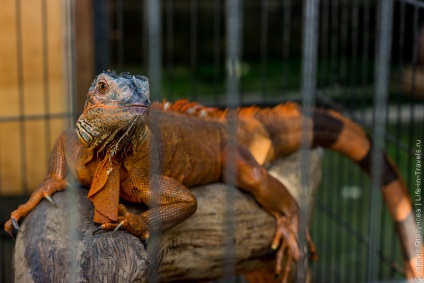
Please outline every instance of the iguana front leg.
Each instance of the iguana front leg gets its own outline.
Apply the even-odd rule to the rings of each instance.
[[[13,227],[19,231],[19,226],[18,224],[19,220],[29,214],[38,204],[44,197],[54,204],[53,200],[51,199],[51,195],[56,192],[64,190],[67,185],[65,178],[67,173],[64,146],[64,134],[62,133],[57,140],[50,157],[48,171],[44,180],[38,188],[31,194],[30,199],[26,203],[19,206],[16,210],[11,213],[11,218],[4,224],[4,228],[7,233],[12,236]]]
[[[298,261],[300,254],[298,243],[299,222],[299,207],[296,201],[282,183],[273,177],[261,166],[256,161],[247,149],[240,145],[228,143],[223,150],[223,156],[224,180],[253,194],[255,198],[264,209],[276,219],[276,230],[271,245],[272,249],[277,250],[275,271],[276,275],[283,273],[283,283],[287,280],[289,274],[291,261]],[[307,231],[303,231],[309,244],[311,255],[315,258],[315,247]],[[284,269],[282,266],[283,259],[285,252],[287,255],[287,265]]]
[[[143,202],[150,208],[139,215],[129,213],[121,203],[119,207],[119,214],[117,222],[111,222],[102,224],[100,229],[111,230],[122,227],[130,233],[143,239],[148,239],[151,233],[157,231],[163,231],[172,227],[191,216],[196,210],[197,206],[197,202],[194,196],[185,186],[173,179],[165,176],[152,175],[149,182],[142,172],[136,172],[127,180],[122,184],[121,191],[121,197],[129,201],[136,202]]]

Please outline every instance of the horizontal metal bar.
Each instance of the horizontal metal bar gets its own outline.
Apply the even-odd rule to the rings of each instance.
[[[37,114],[33,115],[15,116],[8,116],[0,117],[0,123],[5,122],[10,122],[29,121],[35,120],[54,119],[68,118],[72,117],[72,113],[57,113],[55,114]]]
[[[424,2],[421,1],[423,0],[398,0],[396,1],[402,2],[416,6],[422,8],[424,8]]]

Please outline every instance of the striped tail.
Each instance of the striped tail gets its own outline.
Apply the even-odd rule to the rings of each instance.
[[[237,109],[236,113],[239,123],[237,130],[237,140],[249,149],[261,165],[278,157],[285,156],[299,149],[302,141],[302,130],[305,123],[308,127],[306,137],[312,147],[320,146],[328,148],[341,153],[357,163],[367,174],[371,176],[373,144],[370,138],[360,126],[337,112],[330,110],[316,109],[312,111],[311,118],[305,118],[299,105],[290,102],[271,108],[261,108],[255,106]],[[417,230],[415,218],[408,190],[397,168],[384,152],[381,152],[383,162],[382,179],[382,194],[391,216],[396,225],[397,231],[399,237],[404,258],[406,278],[416,278],[423,275],[422,262],[424,250],[422,246],[414,246],[421,232]],[[154,108],[183,113],[204,118],[218,119],[224,121],[229,115],[229,109],[222,110],[205,107],[197,103],[183,100],[173,104],[168,102],[155,104]]]

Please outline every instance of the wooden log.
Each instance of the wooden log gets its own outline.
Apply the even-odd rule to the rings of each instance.
[[[87,189],[74,186],[64,192],[55,194],[53,198],[58,208],[44,200],[22,223],[22,232],[18,233],[13,258],[13,272],[15,282],[146,282],[150,275],[155,274],[160,282],[208,280],[222,277],[225,273],[228,261],[234,265],[233,273],[242,273],[262,266],[272,261],[274,257],[270,244],[274,231],[274,219],[260,208],[251,196],[237,189],[221,184],[212,184],[192,189],[198,200],[198,210],[192,217],[163,233],[149,243],[146,249],[140,240],[124,231],[113,232],[102,232],[92,235],[98,227],[92,222],[93,206],[86,197]],[[278,162],[269,170],[284,172],[279,178],[292,192],[296,198],[300,189],[298,174],[299,154],[295,154]],[[314,150],[311,161],[313,190],[317,189],[321,176],[321,150]],[[232,213],[232,218],[226,217],[229,206]]]

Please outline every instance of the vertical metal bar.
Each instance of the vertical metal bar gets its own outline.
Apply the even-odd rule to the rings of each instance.
[[[378,249],[381,251],[385,251],[386,241],[386,239],[390,236],[385,233],[384,233],[388,228],[389,223],[394,231],[393,222],[393,221],[388,222],[386,216],[388,213],[386,208],[382,205],[380,209],[380,224],[381,222],[380,233],[379,245]],[[377,273],[378,271],[378,278],[382,279],[386,279],[385,276],[384,271],[386,270],[390,270],[389,266],[385,264],[382,260],[381,263],[377,268],[378,268]],[[385,110],[384,110],[386,114],[385,117],[385,134],[387,130],[386,126],[389,124],[389,117],[388,113],[389,109],[388,110],[389,104],[389,96],[387,93],[387,100]],[[391,233],[392,239],[394,233]],[[390,75],[390,69],[389,70],[389,77]],[[390,64],[389,63],[389,68],[390,68]],[[391,59],[391,55],[389,55],[390,57]],[[381,254],[384,252],[380,252]]]
[[[404,65],[404,59],[403,54],[404,50],[405,26],[405,2],[399,0],[400,10],[399,37],[398,42],[399,58],[398,67],[399,65],[398,74],[398,84],[399,90],[396,96],[396,123],[395,136],[399,138],[401,137],[402,130],[401,109],[401,103],[403,94],[402,93],[402,86],[403,82],[402,77]],[[398,249],[399,245],[396,237],[392,235],[391,244],[392,248],[390,255],[391,260],[395,259],[396,251],[400,250]],[[401,150],[398,146],[395,149],[395,157],[394,155],[395,164],[400,164],[401,158]],[[390,269],[390,277],[394,278],[396,273],[393,269]]]
[[[330,49],[330,8],[331,8],[329,0],[323,0],[321,3],[321,8],[320,21],[321,19],[320,27],[321,31],[319,35],[319,39],[321,50],[320,49],[321,69],[326,74],[321,77],[325,78],[320,83],[326,85],[329,83],[331,69],[329,57]],[[326,267],[330,267],[331,262],[330,258],[331,254],[330,247],[330,242],[325,240],[328,239],[328,231],[330,231],[331,221],[326,213],[322,213],[321,226],[319,237],[322,239],[323,247],[320,251],[320,259],[316,267],[317,271],[320,271],[320,277],[316,279],[324,282],[328,282],[329,276],[325,270]],[[330,174],[323,174],[323,181],[320,187],[322,199],[322,203],[328,205],[331,203],[330,198],[332,195],[330,191],[330,180],[329,182]],[[325,155],[323,159],[323,168],[328,168],[330,164],[330,155]]]
[[[337,248],[338,239],[337,235],[338,229],[336,229],[337,223],[333,217],[329,222],[330,222],[328,234],[330,235],[330,242],[328,246],[329,254],[328,259],[328,265],[331,270],[338,270],[338,263],[337,256],[338,246]],[[334,197],[334,193],[336,192],[339,185],[339,178],[333,178],[329,177],[328,187],[331,191],[330,195],[328,199],[328,203],[332,212],[335,213],[337,212],[338,206],[337,202],[335,201],[336,197]],[[332,173],[336,176],[340,175],[339,170],[337,165],[339,158],[339,156],[332,154],[329,163],[332,168],[334,168]],[[326,279],[327,282],[338,282],[337,278],[338,272],[331,272]]]
[[[325,78],[322,82],[326,85],[329,83],[330,79],[331,68],[330,61],[330,55],[329,57],[331,47],[330,42],[330,14],[331,16],[330,8],[331,8],[330,4],[330,0],[323,0],[322,3],[322,13],[320,18],[322,19],[321,28],[321,36],[320,40],[321,44],[321,58],[325,64],[325,68],[322,69],[325,70]]]
[[[45,130],[44,132],[45,136],[45,148],[46,160],[48,160],[48,155],[51,149],[51,145],[50,140],[51,136],[50,105],[50,98],[49,77],[48,54],[48,34],[47,23],[48,13],[46,0],[42,0],[42,38],[43,62],[42,66],[43,72],[43,78],[44,98]]]
[[[267,72],[268,50],[268,0],[261,0],[261,9],[260,40],[261,75],[261,83],[260,81],[262,99],[268,99],[267,80]]]
[[[241,48],[242,12],[242,4],[243,0],[227,0],[227,20],[226,33],[227,41],[226,39],[227,61],[227,106],[233,108],[239,105],[239,91],[240,85],[239,83],[241,72],[240,60]]]
[[[340,73],[341,89],[345,96],[340,99],[345,99],[351,95],[348,86],[349,80],[347,79],[349,66],[348,59],[348,51],[349,13],[349,3],[345,1],[341,3],[340,12],[341,16],[340,23]],[[336,188],[341,188],[346,182],[346,171],[349,170],[345,159],[340,156],[337,156],[338,164],[339,176],[338,180],[339,184]],[[352,245],[349,245],[347,238],[342,236],[347,232],[344,227],[339,227],[337,233],[341,236],[339,242],[339,248],[346,252]],[[339,263],[340,276],[339,281],[343,281],[346,280],[347,270],[346,268],[347,264],[346,259],[348,258],[341,256],[338,265]],[[349,215],[347,209],[349,204],[344,204],[339,211],[342,218],[346,219],[350,218],[351,214]],[[345,199],[340,199],[341,202],[345,203]]]
[[[221,54],[220,50],[221,42],[221,36],[220,32],[221,24],[221,0],[214,0],[214,25],[213,30],[214,36],[214,68],[214,101],[216,106],[219,102],[219,92],[221,91],[220,76],[221,72],[220,71],[220,58]]]
[[[242,14],[242,0],[228,0],[226,3],[226,40],[227,74],[227,85],[226,102],[231,112],[239,103],[240,56],[241,46]],[[228,282],[234,273],[234,263],[235,249],[233,244],[234,232],[234,212],[233,208],[234,190],[228,189],[226,197],[227,204],[226,219],[225,259],[225,268],[224,272],[225,280]],[[235,148],[228,151],[231,156],[227,156],[227,160],[225,167],[226,182],[229,187],[234,187],[236,175],[235,160]],[[228,116],[228,126],[229,146],[235,145],[236,121]]]
[[[363,65],[362,66],[362,86],[366,86],[369,80],[368,81],[368,77],[369,51],[369,46],[370,36],[369,31],[370,23],[370,4],[369,0],[363,0],[364,12],[364,22],[363,27],[364,25],[364,30],[362,56]]]
[[[124,11],[124,1],[122,0],[116,0],[116,12],[117,26],[119,37],[118,35],[117,50],[117,67],[118,71],[122,71],[122,70],[124,63]]]
[[[322,227],[323,221],[322,223],[322,218],[320,218],[321,214],[320,215],[319,211],[315,211],[315,213],[312,213],[308,215],[312,219],[309,219],[310,223],[311,223],[310,228],[310,232],[311,236],[314,235],[314,241],[315,245],[320,246],[321,243],[320,232],[323,231],[319,228]],[[320,53],[320,45],[321,29],[322,25],[321,20],[321,16],[318,21],[317,33],[318,38],[317,43],[317,66],[320,59],[319,57]],[[320,273],[318,273],[319,269],[319,266],[315,265],[310,267],[311,273],[312,278],[318,278],[318,277]],[[321,1],[318,6],[318,14],[321,15],[322,13],[323,5]],[[320,196],[316,195],[316,202],[319,202],[319,197]],[[318,88],[318,76],[317,79],[316,77],[317,81],[316,87]],[[316,219],[321,219],[318,221],[314,220]],[[322,260],[322,255],[320,257]],[[318,280],[320,279],[315,279]]]
[[[191,78],[191,91],[190,96],[192,100],[196,100],[197,99],[196,86],[197,81],[196,80],[197,58],[197,0],[191,0],[190,5],[190,56]]]
[[[162,74],[162,24],[162,16],[161,9],[162,1],[158,0],[146,0],[145,5],[146,3],[147,36],[148,42],[148,71],[151,99],[152,101],[157,100],[162,100],[161,82]],[[149,240],[149,252],[152,256],[150,258],[150,267],[153,272],[150,272],[148,282],[158,282],[158,279],[156,275],[157,268],[159,267],[159,259],[157,255],[159,250],[159,243],[160,231],[152,233]],[[155,148],[156,144],[151,144],[152,152],[157,152]],[[155,170],[161,170],[161,168],[150,168],[150,172],[155,172]],[[153,154],[152,158],[159,158],[159,156]],[[159,203],[159,199],[152,202]],[[153,162],[150,166],[155,166]]]
[[[302,71],[302,87],[301,91],[302,95],[302,103],[304,107],[304,113],[311,115],[311,108],[315,106],[315,96],[317,81],[317,62],[318,40],[319,12],[319,1],[313,0],[305,0],[304,4],[303,25],[303,30]],[[309,141],[308,143],[305,138],[303,144],[305,146],[309,146]]]
[[[76,105],[75,84],[75,58],[74,37],[75,39],[74,30],[74,4],[73,0],[66,0],[65,5],[65,14],[66,36],[66,52],[65,50],[66,58],[66,82],[68,101],[68,113],[71,117],[68,121],[68,126],[73,127],[76,119],[75,114],[77,112],[75,108],[77,104]]]
[[[323,271],[321,275],[321,282],[330,282],[330,276],[326,271],[325,273],[326,268],[331,268],[332,261],[331,260],[331,246],[328,240],[332,235],[329,232],[333,224],[333,222],[328,215],[328,213],[323,213],[325,216],[325,221],[323,224],[323,230],[322,235],[323,241],[325,245],[322,250],[323,254],[322,255],[323,260],[320,264],[320,269]],[[324,197],[322,201],[323,205],[326,205],[329,210],[333,208],[328,206],[331,204],[332,192],[333,185],[334,179],[330,174],[323,174],[322,191],[321,192]],[[333,160],[332,158],[332,154],[328,154],[324,157],[323,164],[323,168],[330,168]]]
[[[331,35],[331,52],[330,50],[331,56],[330,54],[331,62],[331,83],[334,84],[339,79],[336,77],[338,66],[338,59],[337,61],[338,50],[339,46],[338,45],[338,12],[339,0],[335,0],[331,1]]]
[[[65,15],[66,37],[66,59],[67,91],[69,107],[69,113],[71,113],[71,117],[69,120],[69,124],[73,126],[76,118],[75,115],[76,98],[75,91],[75,41],[74,22],[75,24],[74,1],[72,0],[65,0]],[[79,215],[77,212],[79,209],[79,202],[76,201],[74,193],[73,195],[70,190],[66,196],[66,202],[69,208],[69,222],[67,223],[69,235],[67,235],[67,239],[75,245],[70,245],[71,249],[67,251],[68,262],[70,263],[70,282],[75,282],[78,275],[76,253],[76,242],[78,238],[78,229]]]
[[[402,123],[401,116],[401,111],[402,107],[401,102],[403,94],[402,93],[402,87],[403,81],[402,77],[404,65],[404,56],[403,58],[405,35],[405,26],[406,28],[405,22],[406,18],[405,13],[405,2],[399,0],[400,8],[400,13],[399,36],[398,44],[399,54],[399,78],[398,82],[399,90],[396,97],[397,98],[396,117],[397,117],[396,122],[396,137],[400,137],[402,133],[402,129],[401,124]],[[395,158],[396,164],[399,164],[400,160],[400,151],[398,147],[396,149]]]
[[[282,22],[283,26],[282,31],[283,29],[282,46],[283,63],[282,74],[282,89],[290,87],[289,83],[291,82],[289,77],[291,60],[290,62],[290,54],[291,32],[291,11],[292,5],[291,0],[282,0],[283,10],[283,20]]]
[[[345,233],[347,232],[346,227],[337,222],[335,224],[336,229],[335,229],[334,233],[337,239],[335,244],[336,248],[335,250],[338,255],[338,259],[335,263],[339,272],[337,272],[338,277],[335,276],[335,282],[341,282],[346,280],[346,267],[345,269],[346,261],[344,256],[340,256],[340,250],[346,252],[345,248],[346,240]],[[346,181],[346,177],[344,174],[346,171],[346,160],[341,156],[336,154],[334,162],[336,165],[334,172],[334,176],[338,176],[335,181],[333,188],[336,192],[341,188],[342,188]],[[345,199],[336,197],[332,199],[335,201],[335,208],[334,212],[338,212],[341,219],[347,221]],[[338,191],[338,196],[342,195]],[[342,68],[343,63],[339,64]],[[341,206],[338,202],[342,202]],[[345,7],[341,7],[342,9]]]
[[[302,74],[302,84],[301,89],[304,120],[302,124],[301,158],[300,163],[300,174],[302,191],[300,199],[305,199],[311,192],[311,166],[310,168],[311,154],[310,150],[311,146],[310,132],[312,134],[312,110],[315,104],[315,99],[317,80],[317,68],[319,17],[319,0],[305,0],[303,10],[303,27]],[[300,202],[299,229],[299,246],[302,251],[306,245],[305,231],[308,229],[306,217],[309,213],[309,208],[306,202]],[[297,265],[297,278],[298,282],[305,282],[308,271],[307,257],[300,260]]]
[[[331,59],[329,55],[331,50],[330,31],[331,27],[331,4],[330,0],[321,0],[320,29],[320,33],[319,35],[321,64],[324,65],[321,69],[325,74],[322,81],[320,83],[325,86],[328,85],[331,79]],[[326,270],[326,268],[331,266],[331,246],[330,241],[325,240],[329,238],[328,235],[332,225],[332,221],[326,213],[322,213],[321,232],[319,236],[324,244],[322,251],[320,251],[320,256],[321,260],[317,263],[316,269],[321,272],[319,280],[323,282],[329,282],[330,277]],[[323,182],[320,187],[321,191],[321,196],[323,196],[322,202],[328,206],[332,203],[330,199],[332,195],[330,190],[331,186],[331,180],[329,174],[324,174],[323,178]],[[328,168],[331,163],[331,155],[325,155],[323,162],[323,168]]]
[[[349,74],[350,78],[350,83],[354,86],[357,82],[357,77],[358,75],[356,71],[358,67],[358,50],[359,46],[358,42],[359,28],[359,5],[358,0],[353,0],[351,12],[352,12],[352,31],[351,36],[352,42],[351,46],[352,50],[351,49],[352,63],[352,68],[354,71],[354,73]],[[359,93],[355,93],[356,96]]]
[[[148,37],[148,21],[147,16],[148,18],[147,12],[148,14],[147,7],[147,3],[145,3],[149,0],[141,0],[142,2],[140,10],[140,20],[141,30],[140,28],[141,33],[140,37],[141,41],[142,62],[141,63],[143,67],[144,74],[148,76],[147,71],[148,73],[148,56],[149,58],[148,50],[148,46],[149,42]]]
[[[349,10],[348,2],[346,1],[341,4],[340,11],[341,16],[340,23],[340,38],[341,44],[340,42],[341,47],[340,58],[340,74],[342,83],[345,88],[348,81],[348,79],[347,81],[348,65],[347,58],[348,54],[347,49],[348,51],[348,21],[349,13],[348,8]],[[342,91],[345,92],[345,90]]]
[[[166,19],[166,40],[167,46],[166,44],[167,58],[167,71],[168,99],[172,100],[173,96],[173,77],[174,63],[173,59],[174,39],[174,33],[173,35],[174,30],[173,23],[174,25],[173,14],[173,0],[167,0]]]
[[[370,19],[371,15],[370,10],[371,2],[368,0],[361,1],[363,9],[363,25],[362,46],[361,79],[360,83],[362,88],[367,88],[369,83],[369,78],[368,80],[369,72],[369,60],[370,38]],[[357,272],[355,277],[355,281],[363,281],[366,277],[366,272],[363,272],[362,263],[367,260],[367,256],[366,251],[361,251],[360,256],[361,260],[357,261],[355,265],[356,270],[361,270],[361,272]],[[358,217],[357,223],[357,227],[365,234],[367,230],[367,224],[364,217]],[[360,101],[360,106],[359,111],[361,115],[368,106],[366,101],[363,97]],[[367,186],[368,179],[361,173],[360,180],[363,187]],[[365,197],[363,202],[362,200],[358,205],[359,212],[365,211]]]
[[[350,83],[355,86],[358,82],[358,78],[359,74],[355,71],[358,70],[358,51],[360,47],[359,42],[359,4],[358,0],[353,0],[352,17],[352,51],[351,55],[353,73],[349,74],[351,78]],[[355,215],[352,220],[352,223],[358,223],[359,214],[361,211],[359,205],[360,201],[352,202],[351,210]],[[348,268],[349,274],[348,278],[352,282],[356,282],[355,278],[358,272],[355,272],[355,268]],[[354,179],[351,182],[357,184],[359,176],[358,170],[352,175],[350,175],[350,179]],[[359,248],[361,244],[358,240],[356,243],[356,247],[350,247],[359,256]],[[358,96],[359,92],[355,91],[355,96]],[[358,231],[360,231],[360,227],[356,225]]]
[[[338,10],[339,4],[339,0],[332,0],[331,5],[330,19],[331,25],[330,30],[331,34],[330,39],[330,52],[329,56],[330,74],[329,83],[333,86],[337,83],[338,79],[339,79],[337,75],[338,71],[338,54],[339,46],[338,41],[339,37],[338,35],[339,15]],[[337,239],[336,234],[337,232],[335,228],[336,224],[332,219],[331,231],[329,231],[332,240],[331,241],[330,254],[331,254],[329,262],[332,268],[337,268]],[[336,198],[332,197],[330,200],[333,211],[337,210]],[[331,179],[330,181],[333,192],[336,188],[337,182],[338,180]],[[336,273],[332,273],[329,279],[331,283],[332,282],[336,282]],[[332,164],[336,163],[339,157],[335,156],[332,160]]]
[[[93,7],[96,7],[93,9],[94,25],[94,34],[95,40],[94,44],[95,52],[95,74],[98,74],[104,70],[108,69],[110,65],[110,54],[109,39],[110,29],[108,15],[109,5],[110,1],[98,0],[93,0]]]
[[[19,114],[19,133],[20,137],[21,165],[21,185],[24,193],[28,193],[27,180],[27,167],[26,162],[27,162],[26,139],[25,107],[24,96],[24,86],[23,63],[22,38],[22,28],[21,5],[21,0],[16,0],[15,4],[16,14],[16,39],[17,61],[17,67],[18,75],[17,73],[18,83],[18,92]]]
[[[377,40],[376,60],[375,69],[375,92],[374,99],[375,109],[374,114],[375,118],[373,130],[373,136],[372,165],[371,169],[372,175],[372,186],[370,206],[374,212],[370,214],[369,237],[370,243],[368,248],[367,271],[367,278],[368,282],[378,279],[378,264],[379,260],[378,253],[378,244],[380,229],[380,222],[379,224],[382,202],[380,193],[383,157],[381,151],[384,147],[384,140],[386,121],[386,109],[389,83],[390,63],[391,41],[393,10],[393,0],[379,0],[379,17]]]
[[[148,48],[148,74],[150,85],[151,100],[162,100],[161,81],[161,71],[162,61],[161,52],[162,48],[161,37],[161,0],[147,0],[146,3],[147,18]]]

